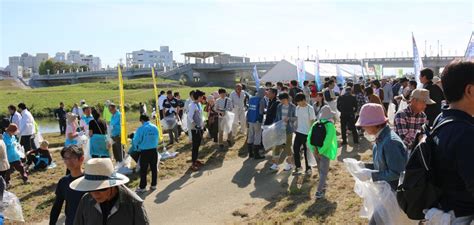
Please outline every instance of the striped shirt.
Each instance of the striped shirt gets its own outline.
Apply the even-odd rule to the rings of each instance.
[[[427,118],[425,113],[423,112],[416,114],[413,113],[410,106],[395,115],[395,121],[394,123],[395,127],[395,131],[403,141],[405,145],[408,149],[411,149],[413,143],[414,143],[417,133],[421,131],[422,125],[427,122]]]
[[[232,100],[230,98],[226,97],[226,98],[220,98],[216,100],[214,108],[217,112],[232,111],[233,109],[232,104]],[[226,100],[227,98],[227,103],[226,104]]]

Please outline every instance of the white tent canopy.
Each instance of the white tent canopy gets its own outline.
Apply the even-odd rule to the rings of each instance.
[[[290,62],[286,60],[282,60],[266,73],[261,79],[262,82],[268,82],[266,81],[274,82],[283,81],[298,80],[297,73],[297,69],[296,62],[294,63]],[[362,76],[362,68],[360,65],[336,64],[320,63],[319,67],[320,71],[320,76],[323,77],[337,76],[339,66],[339,71],[343,77],[350,78]],[[306,62],[304,63],[306,74],[306,80],[315,80],[315,62]]]

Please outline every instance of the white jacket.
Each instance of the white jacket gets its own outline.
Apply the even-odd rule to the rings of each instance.
[[[33,135],[35,132],[34,119],[31,113],[26,109],[21,112],[21,115],[22,117],[20,121],[19,128],[20,136],[24,136]]]

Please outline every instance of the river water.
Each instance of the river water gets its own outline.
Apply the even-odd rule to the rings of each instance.
[[[37,123],[39,127],[39,132],[43,134],[50,133],[59,133],[59,123],[56,119],[52,118],[35,118],[35,120]]]

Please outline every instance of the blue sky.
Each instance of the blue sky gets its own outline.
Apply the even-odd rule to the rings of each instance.
[[[385,56],[387,51],[390,56],[412,54],[411,31],[415,34],[419,49],[423,54],[425,39],[432,48],[433,55],[437,53],[437,39],[443,47],[443,55],[453,54],[463,55],[472,30],[474,9],[471,1],[371,1],[297,1],[293,0],[281,1],[242,1],[222,0],[218,1],[182,0],[168,1],[96,0],[22,1],[0,0],[0,66],[7,66],[9,56],[19,55],[24,52],[32,53],[46,52],[52,55],[59,51],[79,50],[83,53],[91,54],[101,57],[104,66],[117,64],[120,58],[125,58],[125,53],[141,49],[158,50],[160,45],[169,45],[175,54],[175,59],[182,62],[181,52],[210,50],[226,52],[235,55],[246,55],[255,60],[268,60],[297,57],[297,46],[300,46],[300,58],[307,57],[309,48],[309,55],[315,55],[317,50],[321,58],[325,58],[325,51],[331,57],[345,58],[348,52],[350,57],[364,57],[366,52],[370,58],[375,52],[378,57]]]

